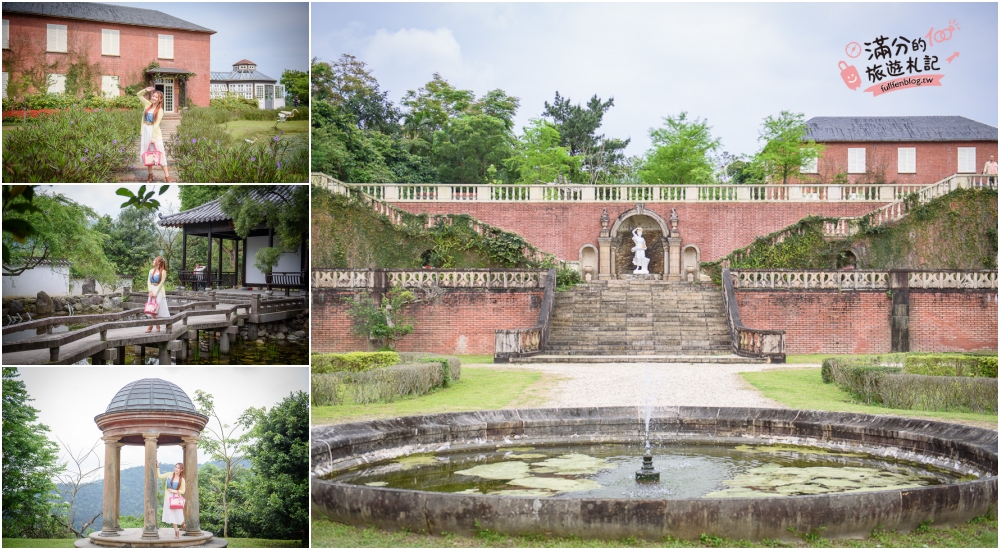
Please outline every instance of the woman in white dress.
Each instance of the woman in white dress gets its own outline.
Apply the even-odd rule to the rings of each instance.
[[[164,260],[160,255],[154,259],[154,267],[149,273],[147,283],[150,299],[155,299],[159,306],[157,313],[150,316],[153,318],[170,316],[165,289],[165,281],[167,274]],[[146,332],[152,332],[153,326],[149,326]],[[157,333],[160,331],[160,325],[155,325]]]
[[[166,151],[164,147],[160,125],[163,115],[163,103],[164,99],[163,92],[155,90],[152,86],[139,91],[137,95],[144,108],[143,113],[140,146],[140,162],[142,162],[142,155],[147,152],[152,142],[154,149],[161,152],[162,167],[166,183],[171,183],[166,162]],[[153,179],[152,166],[147,166],[148,172],[147,183],[152,183]],[[144,96],[148,92],[152,92],[149,101]]]
[[[170,497],[175,496],[183,496],[185,491],[184,471],[184,467],[182,463],[176,463],[173,472],[169,472],[158,474],[158,478],[162,479],[166,479],[163,507],[161,519],[164,523],[172,524],[175,532],[175,538],[180,538],[180,534],[178,528],[179,523],[182,529],[184,528],[184,514],[183,508],[170,508],[169,503]],[[157,462],[157,471],[159,471],[159,462]]]

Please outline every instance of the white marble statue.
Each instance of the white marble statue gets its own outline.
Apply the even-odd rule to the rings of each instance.
[[[632,274],[640,274],[649,275],[648,269],[649,259],[645,256],[646,248],[646,243],[642,235],[643,230],[640,226],[632,230],[632,238],[635,245],[631,250],[634,254],[632,263],[637,267]]]

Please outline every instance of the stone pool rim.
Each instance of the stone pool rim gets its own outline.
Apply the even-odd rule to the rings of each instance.
[[[651,411],[650,438],[657,442],[681,441],[779,443],[895,453],[909,461],[913,455],[928,457],[927,465],[952,464],[955,472],[962,467],[980,472],[980,479],[921,488],[802,496],[749,498],[634,499],[473,495],[350,485],[321,479],[325,475],[383,458],[433,450],[449,444],[451,452],[468,449],[538,445],[636,442],[643,428],[643,407],[516,409],[439,414],[314,427],[311,432],[313,514],[345,524],[415,532],[473,534],[482,529],[508,534],[617,539],[632,536],[654,540],[669,536],[688,540],[706,534],[742,539],[797,539],[799,534],[817,533],[828,538],[866,537],[875,529],[910,531],[931,518],[935,527],[953,526],[997,508],[997,431],[941,422],[891,416],[788,409],[701,407],[656,407]]]

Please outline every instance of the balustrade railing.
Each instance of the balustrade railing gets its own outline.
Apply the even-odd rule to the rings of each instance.
[[[840,291],[863,290],[888,290],[890,286],[890,270],[742,270],[730,270],[730,284],[737,290],[836,290]],[[961,289],[994,290],[998,288],[997,271],[985,270],[907,270],[907,282],[909,289]]]
[[[772,362],[785,363],[785,331],[756,329],[745,327],[742,323],[738,304],[735,297],[734,284],[736,277],[731,275],[730,270],[727,268],[722,270],[723,296],[733,353],[739,356],[766,358]]]
[[[483,288],[488,289],[527,288],[539,288],[545,286],[546,270],[519,269],[476,269],[458,270],[436,269],[372,269],[350,270],[319,268],[312,268],[312,288],[373,289],[399,286],[405,288]]]
[[[532,356],[542,353],[545,349],[550,328],[552,311],[554,306],[554,298],[556,278],[556,269],[551,269],[546,272],[542,272],[544,283],[544,292],[538,319],[535,326],[525,329],[499,329],[495,331],[495,346],[494,363],[505,363],[515,358]]]

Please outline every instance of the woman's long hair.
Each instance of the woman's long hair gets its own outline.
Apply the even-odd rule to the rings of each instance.
[[[155,109],[152,114],[155,122],[156,117],[162,109],[164,100],[163,96],[163,92],[157,91],[159,90],[154,90],[151,94],[151,99],[156,99],[156,101],[152,101],[149,107],[144,110],[144,120],[146,113],[150,113],[150,110]]]
[[[176,471],[171,473],[171,484],[178,483],[180,482],[177,478],[178,474]],[[184,467],[183,463],[176,463],[175,466],[180,466],[180,476],[184,476]]]
[[[165,261],[162,256],[157,256],[154,260],[154,271],[159,272],[166,272]]]

